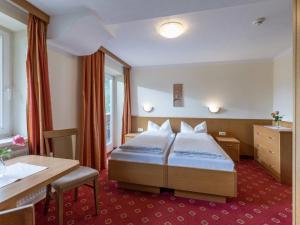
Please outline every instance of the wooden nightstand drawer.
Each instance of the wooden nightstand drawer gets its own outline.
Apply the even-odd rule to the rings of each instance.
[[[235,151],[239,150],[239,144],[229,143],[220,143],[221,147],[225,150],[231,150]]]
[[[127,142],[137,136],[139,133],[129,133],[125,135],[125,142]]]
[[[216,137],[216,139],[219,144],[226,153],[230,156],[233,161],[238,162],[239,162],[240,158],[240,143],[237,139],[229,137]]]

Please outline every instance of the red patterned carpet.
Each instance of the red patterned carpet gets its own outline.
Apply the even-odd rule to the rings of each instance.
[[[116,189],[117,183],[107,181],[107,176],[104,172],[101,177],[101,197],[100,202],[101,212],[100,216],[96,217],[93,204],[92,191],[90,188],[86,187],[81,188],[79,194],[79,201],[74,203],[72,199],[72,193],[65,194],[65,225],[95,225],[99,224],[128,225],[140,225],[144,224],[153,225],[207,225],[211,224],[222,225],[247,224],[256,225],[269,225],[280,224],[288,225],[292,224],[291,201],[291,188],[278,183],[271,177],[255,162],[251,160],[242,160],[238,167],[238,198],[229,200],[227,204],[209,202],[173,197],[171,193],[164,193],[157,195]],[[55,225],[55,205],[53,200],[50,206],[49,212],[47,216],[43,216],[43,201],[36,206],[36,212],[37,225]]]

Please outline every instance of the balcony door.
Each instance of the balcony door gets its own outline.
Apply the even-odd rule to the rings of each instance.
[[[106,74],[105,77],[105,98],[106,118],[106,148],[108,152],[112,150],[113,149],[114,137],[114,123],[113,125],[114,105],[113,99],[114,91],[114,77],[110,75]]]

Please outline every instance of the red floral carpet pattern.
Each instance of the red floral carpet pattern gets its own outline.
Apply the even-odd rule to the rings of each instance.
[[[100,202],[101,211],[99,216],[95,216],[95,211],[93,203],[93,196],[92,189],[83,186],[80,190],[78,202],[74,202],[72,193],[66,193],[65,198],[64,220],[66,225],[95,225],[99,224],[126,225],[205,225],[213,224],[220,225],[248,224],[255,225],[292,225],[291,198],[292,192],[291,188],[277,182],[262,169],[255,161],[249,160],[242,160],[237,167],[238,175],[238,198],[232,199],[226,204],[208,202],[190,199],[179,198],[172,196],[172,193],[165,192],[158,195],[117,189],[117,182],[107,181],[107,173],[102,173],[100,180],[101,186],[100,195],[101,193]],[[52,200],[47,217],[43,215],[43,201],[36,206],[36,212],[37,225],[55,225],[55,202]]]

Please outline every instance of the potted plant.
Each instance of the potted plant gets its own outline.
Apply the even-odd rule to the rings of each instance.
[[[6,168],[4,160],[4,158],[6,158],[10,156],[11,149],[7,148],[0,148],[0,177],[1,177],[5,174]]]
[[[271,115],[273,118],[275,122],[275,125],[278,127],[280,127],[280,122],[282,121],[283,117],[284,116],[279,114],[281,113],[279,111],[275,111],[271,113]]]
[[[0,177],[2,177],[5,173],[6,169],[6,165],[5,164],[4,159],[9,158],[11,153],[11,149],[10,149],[6,147],[2,147],[1,149],[0,147]],[[13,137],[12,144],[14,145],[21,146],[25,146],[25,140],[21,135],[17,135]]]

